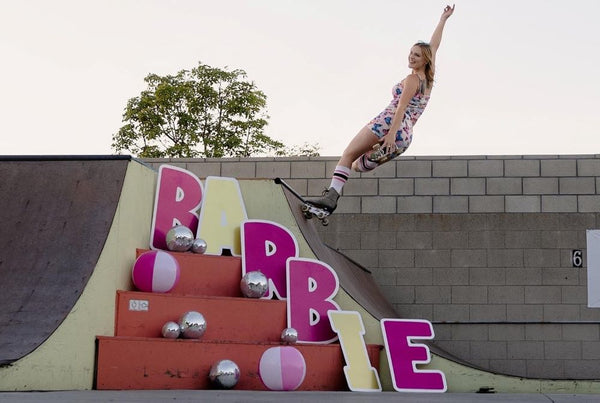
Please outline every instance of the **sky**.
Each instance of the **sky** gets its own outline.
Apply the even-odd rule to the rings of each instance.
[[[122,116],[127,100],[139,95],[145,88],[144,77],[151,73],[166,75],[193,68],[200,62],[219,68],[242,69],[267,97],[268,125],[264,133],[288,145],[319,144],[321,156],[339,156],[354,135],[390,102],[392,86],[408,75],[407,55],[415,41],[428,41],[446,3],[435,0],[409,1],[397,0],[0,0],[0,75],[3,79],[0,100],[0,155],[35,155],[112,154],[112,137],[123,124]],[[600,0],[504,0],[457,0],[455,14],[448,20],[437,58],[436,81],[429,105],[414,129],[414,140],[406,156],[491,155],[600,154],[600,74],[600,36],[597,29]]]

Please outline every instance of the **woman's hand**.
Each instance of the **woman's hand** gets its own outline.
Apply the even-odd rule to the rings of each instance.
[[[395,142],[396,138],[395,134],[395,130],[393,134],[391,130],[390,131],[390,132],[383,137],[383,141],[381,145],[382,148],[384,148],[385,153],[388,154],[393,152],[397,150],[397,146]]]
[[[441,18],[441,20],[445,21],[446,20],[453,14],[455,7],[454,3],[452,7],[451,8],[448,4],[444,9]]]

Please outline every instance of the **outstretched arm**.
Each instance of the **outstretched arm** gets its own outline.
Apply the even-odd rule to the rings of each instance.
[[[442,37],[444,27],[447,20],[453,13],[456,5],[451,6],[453,7],[447,6],[445,7],[441,16],[440,20],[433,33],[429,44],[431,48],[432,52],[433,59],[435,60],[435,56],[440,45]]]

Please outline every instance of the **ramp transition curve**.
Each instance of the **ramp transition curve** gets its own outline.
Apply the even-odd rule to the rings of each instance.
[[[3,227],[0,233],[0,282],[2,289],[0,297],[0,365],[11,363],[30,353],[48,338],[66,317],[81,294],[97,263],[113,219],[121,192],[129,159],[116,157],[109,164],[97,158],[60,160],[5,160],[0,163],[0,218]]]

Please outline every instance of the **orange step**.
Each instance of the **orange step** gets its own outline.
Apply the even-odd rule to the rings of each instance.
[[[156,337],[160,338],[163,325],[168,321],[173,321],[177,322],[182,314],[191,310],[200,312],[204,317],[207,323],[207,328],[201,340],[208,341],[274,342],[279,342],[282,330],[287,327],[286,314],[286,301],[245,298],[217,297],[202,297],[126,291],[117,291],[116,300],[115,336]]]
[[[241,374],[240,379],[234,389],[245,390],[267,390],[260,379],[258,368],[261,356],[268,348],[282,345],[278,343],[223,343],[194,340],[98,336],[96,388],[102,390],[185,389],[212,389],[208,376],[211,366],[219,360],[230,359],[239,366]],[[343,370],[344,362],[340,344],[316,345],[298,344],[293,346],[303,354],[306,365],[306,376],[298,390],[309,390],[332,391],[348,390]],[[381,346],[369,345],[368,350],[372,365],[379,368],[379,354]]]
[[[242,277],[242,269],[241,258],[228,256],[218,256],[198,254],[190,252],[174,252],[168,251],[178,262],[180,266],[180,277],[178,283],[170,292],[170,294],[199,295],[241,297],[243,296],[240,289],[240,281]],[[147,251],[146,249],[136,249],[136,258],[143,253]]]

